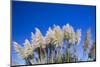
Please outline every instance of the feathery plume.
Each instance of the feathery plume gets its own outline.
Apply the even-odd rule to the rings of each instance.
[[[76,32],[75,36],[75,40],[76,44],[79,44],[81,40],[81,29],[78,29]]]
[[[38,47],[42,46],[43,42],[43,37],[39,29],[37,28],[34,29],[36,30],[35,37],[35,44],[33,45],[36,45]]]
[[[35,41],[35,36],[33,32],[31,32],[31,37],[32,41],[31,39],[32,45],[33,50],[34,49]]]
[[[56,40],[54,32],[51,28],[50,26],[46,34],[45,39],[47,44],[48,44],[52,42],[54,43]]]
[[[17,54],[23,58],[24,60],[25,56],[24,50],[17,42],[13,42],[15,50],[16,50]]]
[[[90,43],[91,35],[91,30],[89,28],[86,33],[85,41],[83,47],[86,52],[88,48]]]
[[[75,42],[75,33],[73,27],[68,24],[67,24],[63,26],[64,38],[65,36],[64,40],[65,39],[71,43],[72,44],[76,43]]]
[[[56,47],[61,45],[62,43],[63,45],[63,33],[60,27],[61,26],[57,26],[55,25],[53,29],[55,38],[56,38]]]
[[[45,37],[43,37],[43,41],[42,48],[46,48],[46,42]]]
[[[26,57],[27,57],[32,54],[33,50],[33,49],[29,41],[29,40],[26,39],[24,45],[25,53]]]
[[[75,44],[75,33],[73,27],[71,27],[71,32],[70,36],[69,43],[74,44]]]

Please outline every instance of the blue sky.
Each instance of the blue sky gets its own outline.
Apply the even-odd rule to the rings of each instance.
[[[35,34],[35,28],[38,27],[41,31],[44,36],[45,36],[46,32],[48,29],[48,27],[55,25],[53,24],[60,25],[62,27],[64,25],[68,23],[72,26],[73,26],[73,27],[76,32],[76,29],[81,28],[82,30],[82,37],[81,37],[82,39],[80,45],[78,47],[79,51],[78,52],[80,56],[81,57],[82,57],[81,55],[82,51],[81,49],[83,44],[82,44],[84,40],[86,31],[89,28],[91,28],[92,32],[91,31],[92,39],[93,40],[95,40],[95,27],[96,29],[95,24],[96,23],[95,20],[96,20],[95,17],[95,6],[89,6],[73,5],[56,4],[43,3],[29,2],[23,2],[13,1],[12,4],[12,42],[15,41],[22,45],[24,42],[24,41],[26,38],[30,40],[31,38],[31,32],[34,32]],[[14,60],[19,61],[19,60],[22,61],[18,63],[24,64],[24,62],[20,59],[19,58],[15,53],[14,49],[12,47],[12,60]]]

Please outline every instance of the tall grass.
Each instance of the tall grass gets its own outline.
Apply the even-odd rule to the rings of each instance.
[[[95,52],[96,48],[95,45],[95,41],[91,43],[93,43],[93,44],[90,49],[89,47],[91,40],[91,32],[89,28],[86,33],[85,39],[81,39],[82,34],[82,30],[81,29],[77,29],[76,32],[73,27],[68,24],[67,24],[65,25],[61,28],[60,26],[56,25],[53,26],[53,28],[49,27],[47,32],[45,36],[43,36],[41,32],[38,28],[34,29],[36,30],[35,35],[32,31],[31,35],[32,33],[31,37],[31,41],[30,41],[27,39],[25,40],[24,47],[23,47],[19,44],[16,42],[13,43],[14,45],[15,50],[18,55],[25,61],[26,65],[39,64],[43,64],[58,63],[63,63],[67,62],[65,63],[73,62],[82,61],[83,58],[82,57],[80,61],[77,51],[77,50],[81,40],[84,40],[83,46],[82,50],[83,48],[84,53],[88,55],[88,57],[87,61],[89,61],[89,59],[94,60],[95,60]]]

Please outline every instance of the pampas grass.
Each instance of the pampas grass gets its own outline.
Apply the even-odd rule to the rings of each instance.
[[[77,47],[80,43],[82,34],[82,30],[81,29],[77,29],[75,32],[74,28],[71,25],[67,24],[62,27],[62,28],[58,25],[54,25],[53,28],[49,27],[47,32],[45,36],[42,35],[41,31],[37,28],[35,28],[36,32],[35,33],[31,32],[31,40],[30,42],[27,38],[24,43],[24,47],[23,47],[16,42],[13,43],[14,45],[15,50],[19,57],[20,56],[25,61],[26,65],[39,64],[46,64],[55,63],[59,63],[68,62],[66,63],[73,62],[82,61],[82,58],[80,61],[77,53]],[[85,52],[90,49],[88,47],[90,39],[90,35],[91,33],[89,28],[88,31],[87,31],[83,46],[83,49]],[[90,50],[89,53],[87,53],[89,57],[90,58],[94,60],[95,56],[95,46],[93,45]],[[64,54],[63,52],[64,50]]]

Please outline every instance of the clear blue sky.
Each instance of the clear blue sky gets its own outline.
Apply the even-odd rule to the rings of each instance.
[[[49,29],[47,28],[54,25],[52,24],[60,25],[61,27],[66,24],[69,23],[75,30],[76,32],[76,29],[81,28],[82,30],[82,37],[81,37],[82,39],[80,45],[78,47],[79,51],[78,52],[81,58],[82,56],[81,57],[82,50],[81,50],[83,43],[82,45],[85,35],[87,29],[90,28],[92,29],[91,36],[92,34],[92,39],[95,40],[95,22],[96,24],[95,19],[96,21],[95,16],[95,6],[86,6],[76,5],[72,5],[56,4],[43,3],[29,2],[23,2],[13,1],[12,4],[12,42],[15,41],[22,45],[23,44],[25,39],[28,38],[30,41],[31,37],[31,32],[34,32],[35,34],[35,27],[38,27],[41,31],[44,36],[45,36],[46,32]],[[12,58],[13,62],[15,59],[16,61],[20,60],[19,64],[24,64],[22,60],[18,58],[16,54],[15,53],[14,49],[12,49]]]

